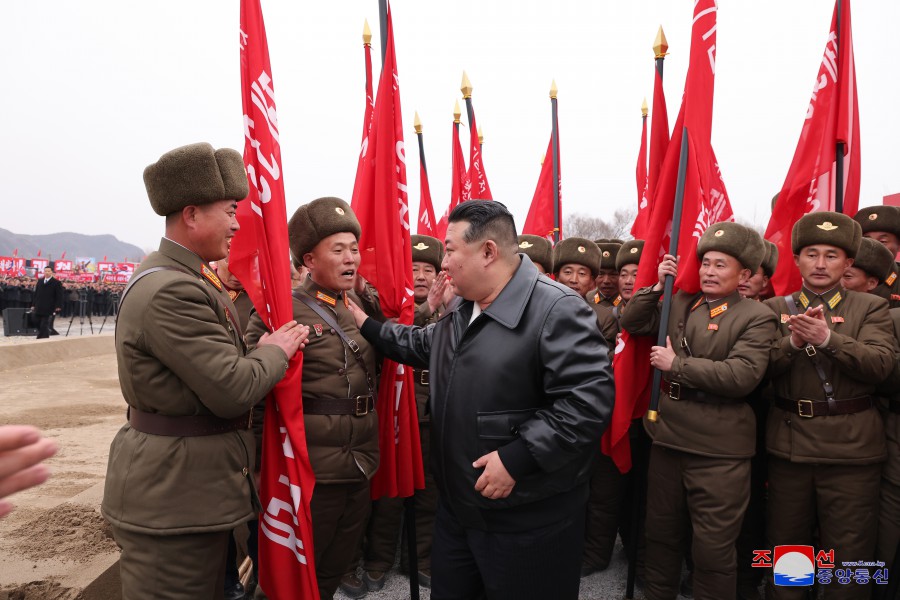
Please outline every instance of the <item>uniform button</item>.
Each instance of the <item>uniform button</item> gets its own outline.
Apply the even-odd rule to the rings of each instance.
[[[331,334],[335,334],[336,333],[335,329],[332,328],[329,330]]]
[[[513,425],[515,426],[511,426],[509,431],[511,435],[515,436],[519,434],[519,430],[517,426]]]
[[[346,369],[344,368],[339,368],[337,372],[338,372],[338,374],[343,376],[346,372]]]
[[[244,467],[242,470],[242,474],[243,476],[247,476],[249,471],[247,467]]]

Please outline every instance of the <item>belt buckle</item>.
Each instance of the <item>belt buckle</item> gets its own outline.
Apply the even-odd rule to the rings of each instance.
[[[811,357],[815,356],[817,352],[815,347],[809,344],[807,344],[804,349],[806,353],[809,357]]]
[[[359,347],[358,343],[354,340],[350,338],[348,338],[347,344],[354,353],[359,352]]]
[[[367,415],[369,411],[368,403],[370,396],[366,395],[367,396],[356,396],[355,399],[356,405],[355,416],[359,417]]]
[[[421,385],[430,386],[430,374],[428,369],[423,369],[425,370],[420,370],[419,375],[419,382]]]
[[[797,412],[798,416],[805,418],[810,418],[814,417],[813,400],[809,399],[798,399],[797,402]],[[808,407],[808,413],[805,413],[803,408],[805,402]]]
[[[676,382],[669,382],[669,398],[676,401],[680,400],[680,384]]]

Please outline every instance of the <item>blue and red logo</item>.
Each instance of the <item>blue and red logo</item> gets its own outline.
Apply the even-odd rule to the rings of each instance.
[[[808,586],[813,585],[815,578],[815,552],[813,547],[808,545],[782,545],[774,547],[773,565],[774,581],[775,586]]]

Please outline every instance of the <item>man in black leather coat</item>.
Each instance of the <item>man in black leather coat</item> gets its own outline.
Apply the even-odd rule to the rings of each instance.
[[[613,381],[605,344],[591,309],[577,293],[541,276],[527,255],[519,255],[514,220],[502,203],[473,200],[460,205],[450,214],[443,265],[458,297],[436,323],[423,328],[369,320],[359,311],[354,312],[364,337],[390,358],[418,368],[430,368],[432,463],[439,494],[432,554],[432,596],[434,600],[485,598],[577,598],[589,477],[602,434],[608,424],[614,399]]]

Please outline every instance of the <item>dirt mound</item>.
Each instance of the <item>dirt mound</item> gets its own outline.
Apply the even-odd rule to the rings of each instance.
[[[26,409],[7,416],[0,416],[0,423],[27,423],[40,429],[45,430],[82,427],[92,425],[108,418],[116,411],[107,404],[79,404],[68,406],[58,406],[49,411],[44,407]],[[123,423],[125,411],[124,407],[121,411]]]
[[[7,587],[0,590],[0,600],[80,600],[82,597],[79,591],[68,588],[62,587],[59,583],[50,581],[34,581],[22,585]]]
[[[55,559],[84,562],[100,554],[117,551],[117,547],[108,524],[96,510],[88,506],[72,504],[64,504],[45,512],[26,524],[10,532],[8,536],[13,542],[12,550],[32,560]],[[45,596],[50,599],[58,596]]]

